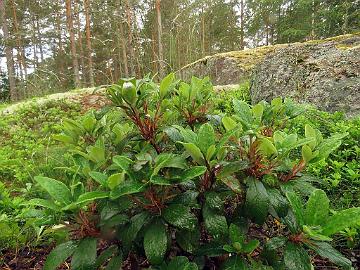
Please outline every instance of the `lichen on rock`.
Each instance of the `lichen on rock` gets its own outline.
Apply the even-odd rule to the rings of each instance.
[[[254,69],[252,78],[251,93],[252,102],[256,103],[261,100],[269,100],[277,96],[290,97],[299,102],[310,103],[324,110],[332,112],[337,111],[344,111],[350,116],[360,114],[360,35],[347,35],[337,39],[334,38],[320,42],[314,42],[300,43],[284,48],[279,49],[275,53],[267,55],[261,63]]]

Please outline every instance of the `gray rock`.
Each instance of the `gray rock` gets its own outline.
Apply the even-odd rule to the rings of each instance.
[[[276,45],[274,46],[265,46],[257,48],[216,54],[212,56],[208,56],[184,67],[177,72],[177,76],[186,81],[190,80],[192,76],[201,77],[209,76],[214,85],[221,85],[238,84],[247,80],[249,80],[253,69],[257,63],[261,62],[266,55],[274,51],[288,45]]]
[[[262,100],[270,100],[276,96],[290,97],[299,102],[312,104],[323,110],[332,112],[337,111],[344,111],[349,116],[353,116],[360,113],[360,35],[347,35],[316,42],[299,43],[276,50],[276,52],[269,54],[256,66],[253,73],[250,92],[253,104]]]

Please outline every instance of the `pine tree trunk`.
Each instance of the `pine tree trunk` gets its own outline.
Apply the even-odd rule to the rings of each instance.
[[[5,54],[7,65],[7,71],[9,80],[10,90],[10,99],[13,101],[17,100],[16,82],[15,77],[14,68],[13,51],[12,49],[9,45],[9,34],[8,30],[6,17],[4,0],[0,0],[0,9],[2,28],[4,41],[5,49]]]
[[[344,20],[342,27],[342,30],[343,34],[347,34],[348,33],[348,29],[349,15],[350,3],[347,1],[344,2],[345,7]]]
[[[38,45],[40,53],[40,58],[42,63],[44,60],[44,55],[42,43],[42,36],[40,30],[39,23],[39,21],[36,15],[35,18],[35,22],[37,34]]]
[[[79,68],[81,69],[82,79],[85,83],[86,85],[85,72],[85,64],[83,48],[82,33],[81,29],[80,14],[80,7],[79,0],[77,0],[75,4],[74,5],[74,9],[76,24],[78,40],[79,58],[81,65]]]
[[[315,8],[315,0],[312,0],[312,7],[311,22],[311,39],[314,40],[315,38],[315,11],[316,13]]]
[[[25,52],[24,48],[22,44],[22,40],[18,25],[17,14],[14,0],[11,0],[11,4],[12,8],[14,27],[16,38],[17,47],[18,53],[18,59],[19,67],[21,74],[22,79],[23,77],[22,73],[24,72],[25,78],[27,77],[27,69],[25,57]]]
[[[135,57],[133,43],[132,17],[131,12],[131,8],[130,4],[128,0],[125,1],[126,7],[126,11],[128,30],[128,44],[130,56],[130,63],[129,61],[130,67],[130,72],[131,76],[134,76],[135,74],[135,70],[134,65]]]
[[[56,18],[54,22],[55,23],[54,28],[56,29],[56,33],[58,46],[57,54],[58,56],[60,76],[59,75],[61,85],[64,86],[65,69],[64,66],[64,52],[62,38],[62,32],[61,15],[62,17],[61,2],[63,0],[58,0],[57,4],[56,5]],[[41,47],[40,50],[41,52]]]
[[[244,19],[244,0],[241,0],[240,3],[240,18],[241,22],[240,29],[240,49],[243,50],[245,46],[244,43],[244,22],[245,24]]]
[[[124,68],[125,76],[127,77],[129,76],[129,72],[127,55],[126,42],[124,34],[123,25],[123,24],[120,20],[119,26],[122,49],[122,53]]]
[[[92,50],[91,35],[90,26],[90,5],[89,0],[84,0],[84,4],[86,21],[86,41],[88,57],[88,65],[89,73],[90,85],[93,86],[95,85],[94,78],[94,71],[93,67]]]
[[[73,16],[71,8],[72,4],[72,0],[66,0],[66,10],[67,24],[68,30],[70,37],[71,56],[72,58],[74,75],[75,83],[75,87],[80,89],[81,85],[79,71],[79,67],[77,55],[76,50],[75,37],[73,27]]]
[[[33,49],[34,65],[34,69],[36,69],[38,65],[37,47],[36,37],[36,33],[35,16],[32,16],[31,22],[32,26],[32,41]]]
[[[162,29],[161,10],[161,0],[156,0],[155,6],[156,10],[157,25],[158,39],[158,51],[159,71],[159,76],[161,80],[164,77],[165,69],[163,52],[162,37]]]

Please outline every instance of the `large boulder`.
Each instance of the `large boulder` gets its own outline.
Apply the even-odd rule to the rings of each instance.
[[[345,111],[349,117],[360,113],[360,34],[357,35],[347,35],[331,38],[326,40],[292,44],[291,46],[280,48],[265,57],[253,70],[251,87],[250,91],[252,100],[255,103],[261,100],[270,100],[276,96],[290,97],[299,102],[311,103],[321,109],[332,112],[335,111]]]
[[[217,54],[203,58],[180,69],[177,74],[182,80],[190,80],[192,76],[202,77],[209,76],[214,85],[223,85],[238,84],[249,79],[255,66],[263,60],[266,55],[288,45],[276,45],[274,46],[266,46],[240,51],[235,51]]]

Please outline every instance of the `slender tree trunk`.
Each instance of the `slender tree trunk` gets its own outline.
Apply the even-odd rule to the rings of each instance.
[[[141,50],[139,47],[139,42],[135,42],[139,40],[140,40],[138,33],[139,33],[137,26],[137,23],[134,23],[134,29],[135,43],[134,41],[135,56],[137,71],[137,76],[141,77],[141,70],[142,70],[139,58]],[[134,9],[133,14],[135,14],[135,10]],[[136,19],[133,20],[136,21]]]
[[[66,10],[67,24],[68,30],[70,37],[71,56],[72,58],[74,75],[75,83],[75,87],[80,89],[81,85],[79,71],[79,67],[77,55],[76,50],[75,37],[73,27],[73,16],[71,8],[72,4],[72,0],[66,0]]]
[[[84,0],[84,4],[86,21],[86,41],[88,57],[88,64],[90,84],[92,86],[94,86],[95,82],[94,81],[94,71],[93,67],[92,50],[91,36],[90,25],[90,14],[91,10],[90,9],[90,5],[89,0]]]
[[[164,77],[165,69],[163,52],[162,35],[162,29],[161,10],[161,0],[156,0],[155,4],[156,12],[157,23],[158,43],[158,50],[159,70],[159,76],[161,80]]]
[[[13,51],[9,44],[9,34],[8,30],[6,17],[4,0],[0,0],[0,17],[2,25],[2,28],[4,40],[5,50],[5,54],[7,65],[7,71],[9,79],[10,91],[10,99],[13,101],[17,99],[16,83],[14,69]]]
[[[350,3],[346,0],[344,3],[345,7],[344,20],[342,27],[342,32],[343,34],[347,34],[348,32],[348,27],[349,15]]]
[[[58,56],[60,75],[59,73],[60,83],[63,87],[64,86],[65,80],[64,81],[65,76],[64,59],[64,52],[62,38],[62,31],[61,16],[62,18],[61,1],[63,0],[58,0],[57,4],[56,5],[56,18],[54,22],[55,23],[54,28],[56,29],[56,33],[58,46],[57,53]]]
[[[19,66],[21,73],[24,72],[25,78],[27,77],[27,69],[25,57],[25,52],[24,48],[22,44],[22,40],[21,35],[19,29],[17,17],[16,9],[14,0],[11,0],[12,11],[13,13],[14,27],[16,38],[17,47],[18,51],[18,56]],[[23,75],[20,76],[23,77]]]
[[[78,46],[79,52],[78,56],[80,61],[81,66],[80,67],[82,75],[82,79],[85,83],[86,85],[85,70],[85,64],[83,48],[82,33],[81,29],[80,14],[80,4],[78,0],[77,0],[75,4],[74,5],[74,10],[76,23],[78,40]]]
[[[201,33],[202,32],[201,36],[202,40],[201,44],[202,52],[202,57],[205,56],[205,25],[204,12],[202,9],[201,20],[202,29]]]
[[[40,58],[42,63],[44,60],[44,54],[42,42],[42,36],[40,30],[39,24],[39,20],[36,15],[35,18],[35,22],[37,34],[38,45],[40,53]]]
[[[122,51],[122,61],[124,65],[124,70],[126,78],[127,77],[129,76],[128,59],[127,53],[126,44],[123,27],[123,23],[120,21],[119,25],[120,35]]]
[[[315,6],[315,0],[312,0],[312,6],[311,21],[311,38],[312,40],[315,39],[315,11],[316,13]]]
[[[36,36],[36,29],[35,20],[36,20],[34,16],[33,15],[31,20],[32,28],[32,39],[33,49],[34,65],[34,69],[36,69],[38,65],[37,47]]]
[[[157,60],[156,49],[156,43],[155,39],[156,41],[155,34],[155,30],[153,30],[152,33],[151,50],[152,48],[152,61],[153,67],[152,67],[154,75],[157,71],[158,73],[158,68],[157,64],[158,64]]]
[[[128,0],[125,0],[126,8],[127,21],[128,29],[128,44],[130,55],[130,73],[132,76],[135,75],[135,71],[134,64],[135,58],[133,40],[132,19],[131,8],[130,4]]]
[[[243,50],[245,46],[244,43],[244,22],[245,24],[244,19],[244,0],[240,0],[240,18],[241,22],[240,29],[240,49]]]

